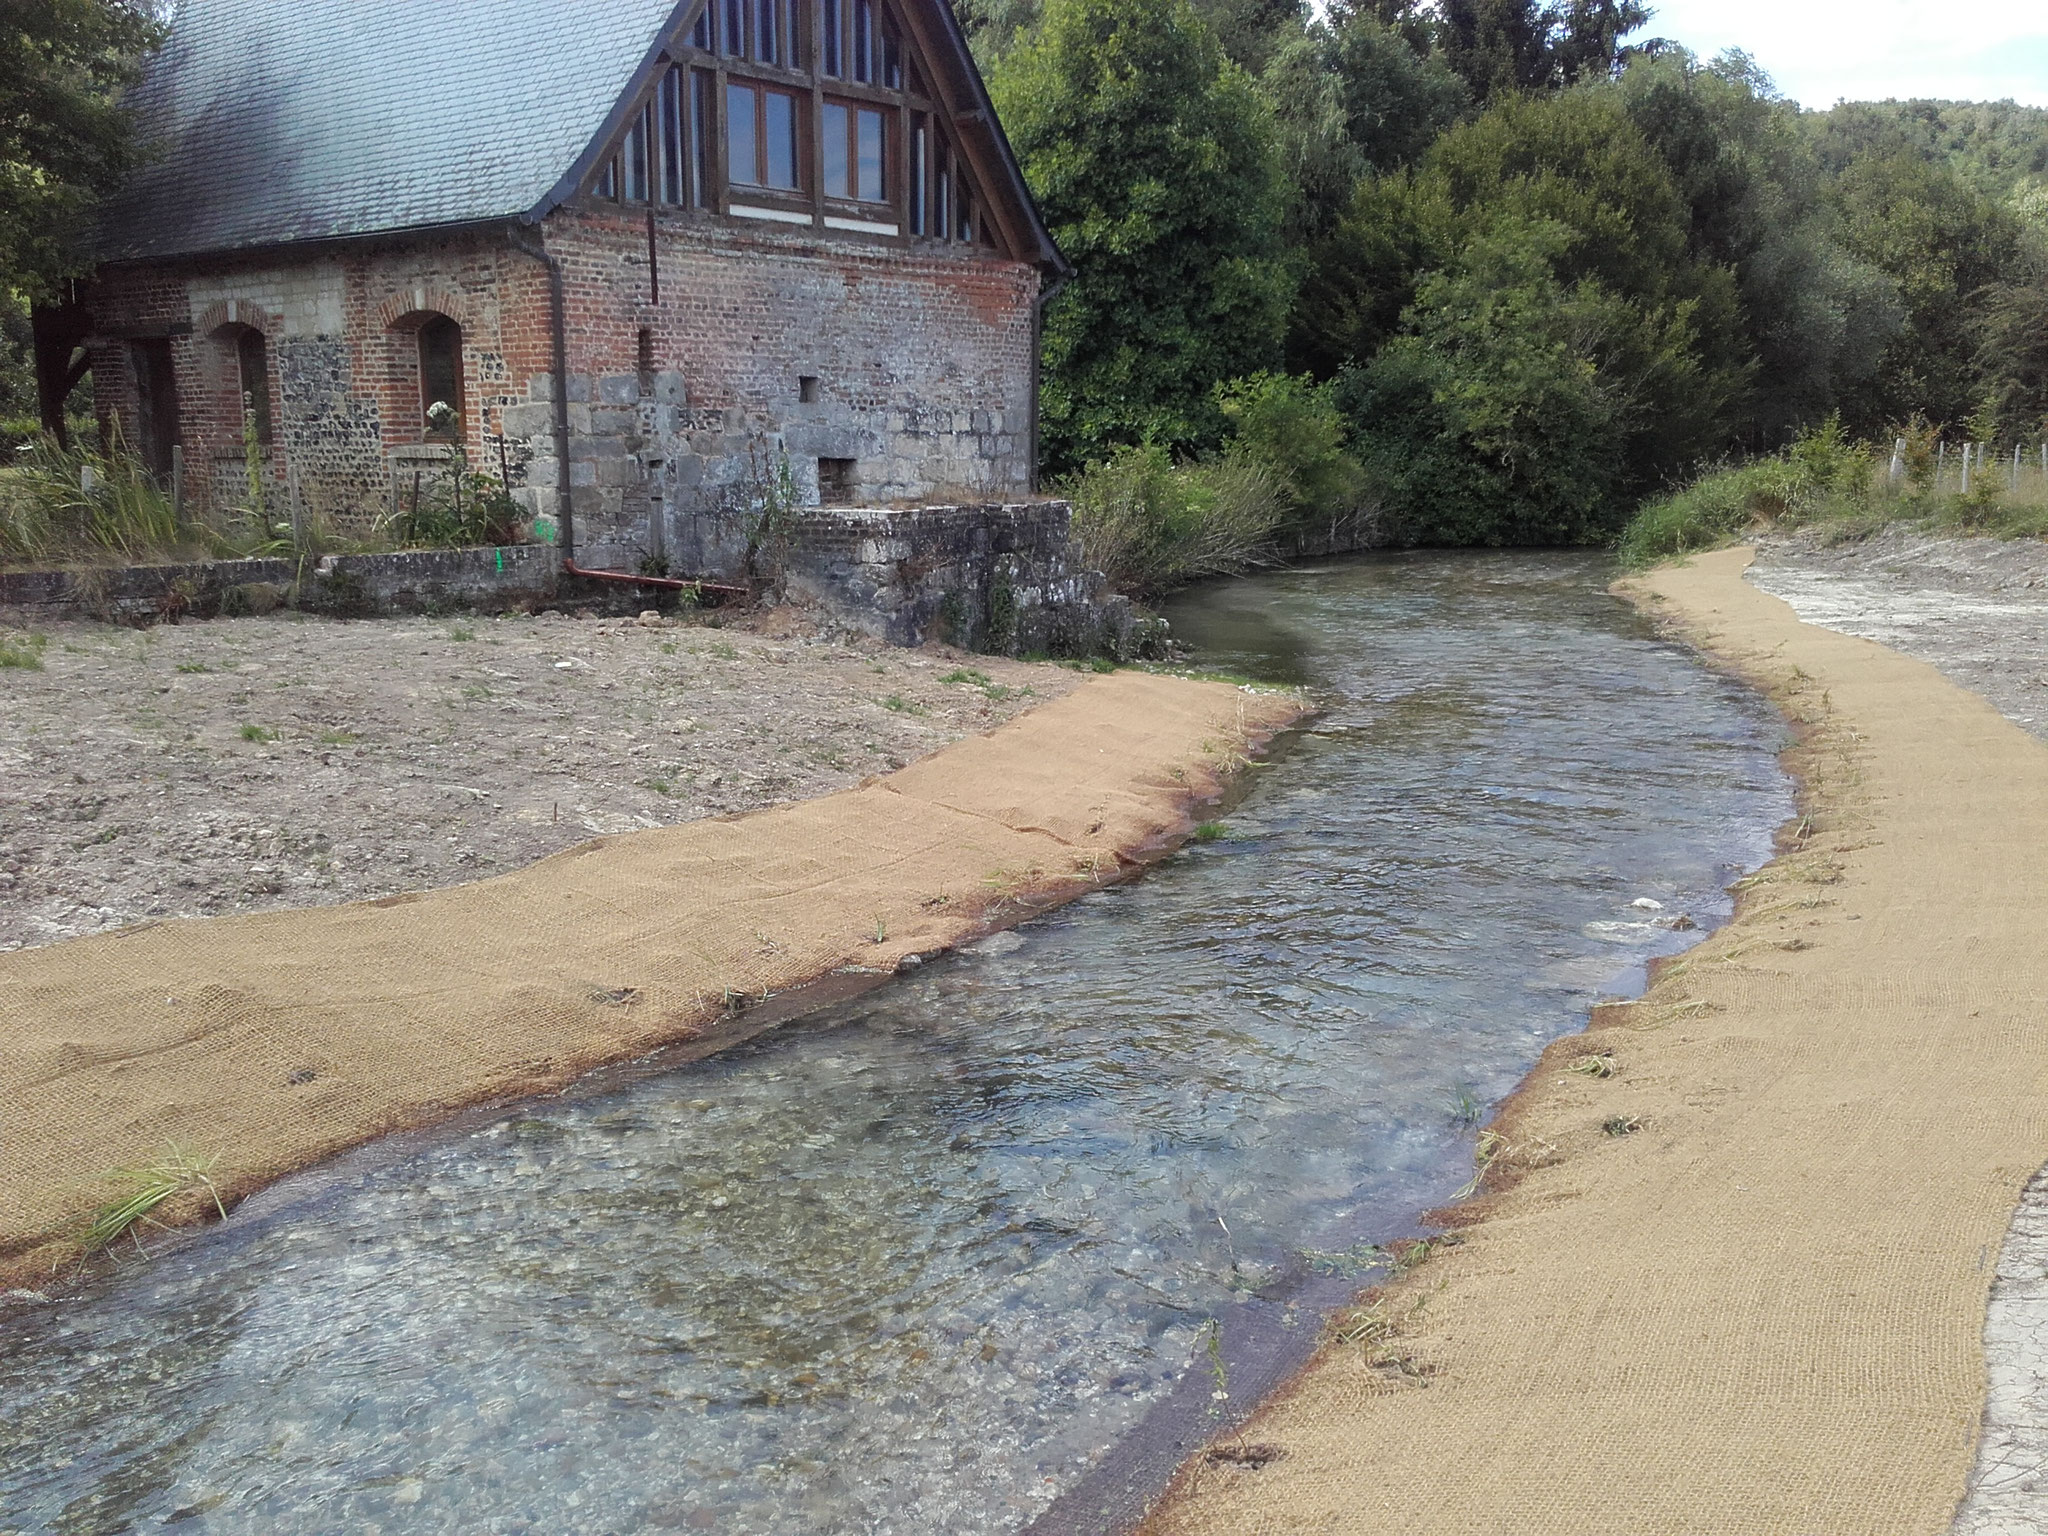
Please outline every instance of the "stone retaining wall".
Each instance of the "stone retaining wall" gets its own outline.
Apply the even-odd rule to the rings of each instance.
[[[1160,649],[1165,627],[1110,590],[1102,575],[1079,567],[1064,501],[904,509],[801,509],[776,527],[736,512],[688,519],[689,543],[679,568],[709,580],[786,593],[819,606],[852,629],[907,647],[935,640],[989,653],[1134,658]],[[0,623],[25,624],[80,617],[135,624],[270,610],[285,604],[336,617],[570,604],[622,611],[666,605],[666,591],[564,575],[558,549],[530,545],[328,556],[303,567],[288,558],[0,573]]]

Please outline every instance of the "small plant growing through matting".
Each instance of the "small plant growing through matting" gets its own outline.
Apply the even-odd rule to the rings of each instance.
[[[138,1227],[144,1224],[160,1226],[152,1214],[173,1197],[193,1188],[204,1188],[223,1220],[226,1216],[225,1205],[210,1175],[216,1159],[200,1157],[175,1144],[167,1144],[165,1154],[141,1166],[115,1169],[106,1177],[123,1191],[96,1208],[79,1240],[88,1258],[100,1254],[125,1237],[130,1238],[143,1253]]]
[[[1477,1126],[1485,1117],[1485,1105],[1479,1098],[1475,1086],[1466,1082],[1460,1082],[1453,1085],[1447,1100],[1447,1109],[1453,1122],[1460,1125]]]
[[[1229,1399],[1227,1364],[1222,1353],[1221,1342],[1222,1331],[1220,1322],[1212,1318],[1206,1331],[1204,1346],[1208,1369],[1214,1383],[1211,1395],[1211,1415],[1219,1418],[1223,1410],[1218,1406]]]
[[[240,738],[246,741],[260,743],[272,743],[279,740],[280,734],[277,729],[255,724],[243,724],[240,729]]]
[[[1600,1052],[1582,1056],[1570,1064],[1569,1070],[1575,1073],[1598,1079],[1612,1078],[1618,1070],[1612,1053]]]
[[[1637,1116],[1613,1116],[1602,1122],[1602,1129],[1605,1134],[1612,1137],[1626,1136],[1642,1128],[1642,1119]]]

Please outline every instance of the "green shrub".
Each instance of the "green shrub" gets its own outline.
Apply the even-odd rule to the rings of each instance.
[[[1959,493],[1954,470],[1937,486],[1932,431],[1918,418],[1888,435],[1905,443],[1900,481],[1893,483],[1887,472],[1891,447],[1857,444],[1844,433],[1838,418],[1832,417],[1776,456],[1712,470],[1681,489],[1646,503],[1620,536],[1617,547],[1624,563],[1635,565],[1728,543],[1759,525],[1820,526],[1830,539],[1858,537],[1889,521],[1905,519],[2007,538],[2048,534],[2048,476],[2037,470],[2038,459],[2022,457],[2017,488],[2011,484],[2010,458],[1996,460],[1974,479],[1968,496]]]
[[[1090,566],[1103,571],[1120,590],[1139,596],[1156,595],[1203,576],[1243,572],[1262,562],[1288,510],[1287,490],[1274,472],[1261,464],[1231,459],[1198,464],[1176,464],[1164,446],[1149,444],[1123,450],[1064,482],[1058,489],[1074,506],[1074,529]]]
[[[1226,453],[1232,461],[1263,467],[1279,482],[1292,516],[1322,518],[1359,510],[1368,490],[1365,471],[1345,447],[1346,427],[1336,401],[1334,384],[1318,384],[1306,377],[1264,372],[1217,386],[1216,399],[1233,432]]]

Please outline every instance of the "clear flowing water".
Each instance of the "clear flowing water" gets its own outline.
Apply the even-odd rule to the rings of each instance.
[[[1641,963],[1694,937],[1657,923],[1725,915],[1724,885],[1763,858],[1790,803],[1776,722],[1756,699],[1650,636],[1602,590],[1607,572],[1590,557],[1512,554],[1361,560],[1216,586],[1175,605],[1177,631],[1215,663],[1310,683],[1328,710],[1262,768],[1219,841],[1195,845],[1146,876],[720,1057],[504,1112],[276,1186],[207,1237],[113,1278],[82,1299],[0,1318],[0,1532],[642,1532],[1014,1532],[1084,1474],[1199,1357],[1209,1323],[1365,1238],[1397,1234],[1470,1177],[1471,1111],[1510,1091],[1548,1040],[1578,1027],[1594,995],[1639,981]]]

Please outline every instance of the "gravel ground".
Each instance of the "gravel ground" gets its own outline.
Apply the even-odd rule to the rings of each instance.
[[[1900,524],[1866,540],[1829,547],[1809,537],[1778,538],[1763,545],[1749,577],[1756,586],[1788,600],[1806,621],[1874,640],[1931,663],[1957,683],[1983,695],[2009,717],[2037,735],[2048,736],[2048,542],[1978,538],[1932,538]]]
[[[1932,664],[1959,684],[1977,692],[2034,734],[2048,739],[2048,543],[1983,539],[1934,539],[1905,528],[1894,528],[1865,541],[1829,548],[1801,538],[1773,541],[1761,550],[1750,580],[1789,602],[1806,621],[1875,640]],[[2029,1183],[1998,1257],[1986,1320],[1987,1400],[1975,1467],[1951,1536],[2048,1536],[2048,1168]]]
[[[589,838],[817,796],[889,770],[1073,688],[1079,676],[1061,667],[825,638],[786,607],[713,628],[717,618],[661,626],[558,615],[339,622],[282,614],[135,630],[80,623],[52,626],[41,639],[41,668],[0,668],[0,951],[153,919],[334,903],[465,881],[520,866]]]

